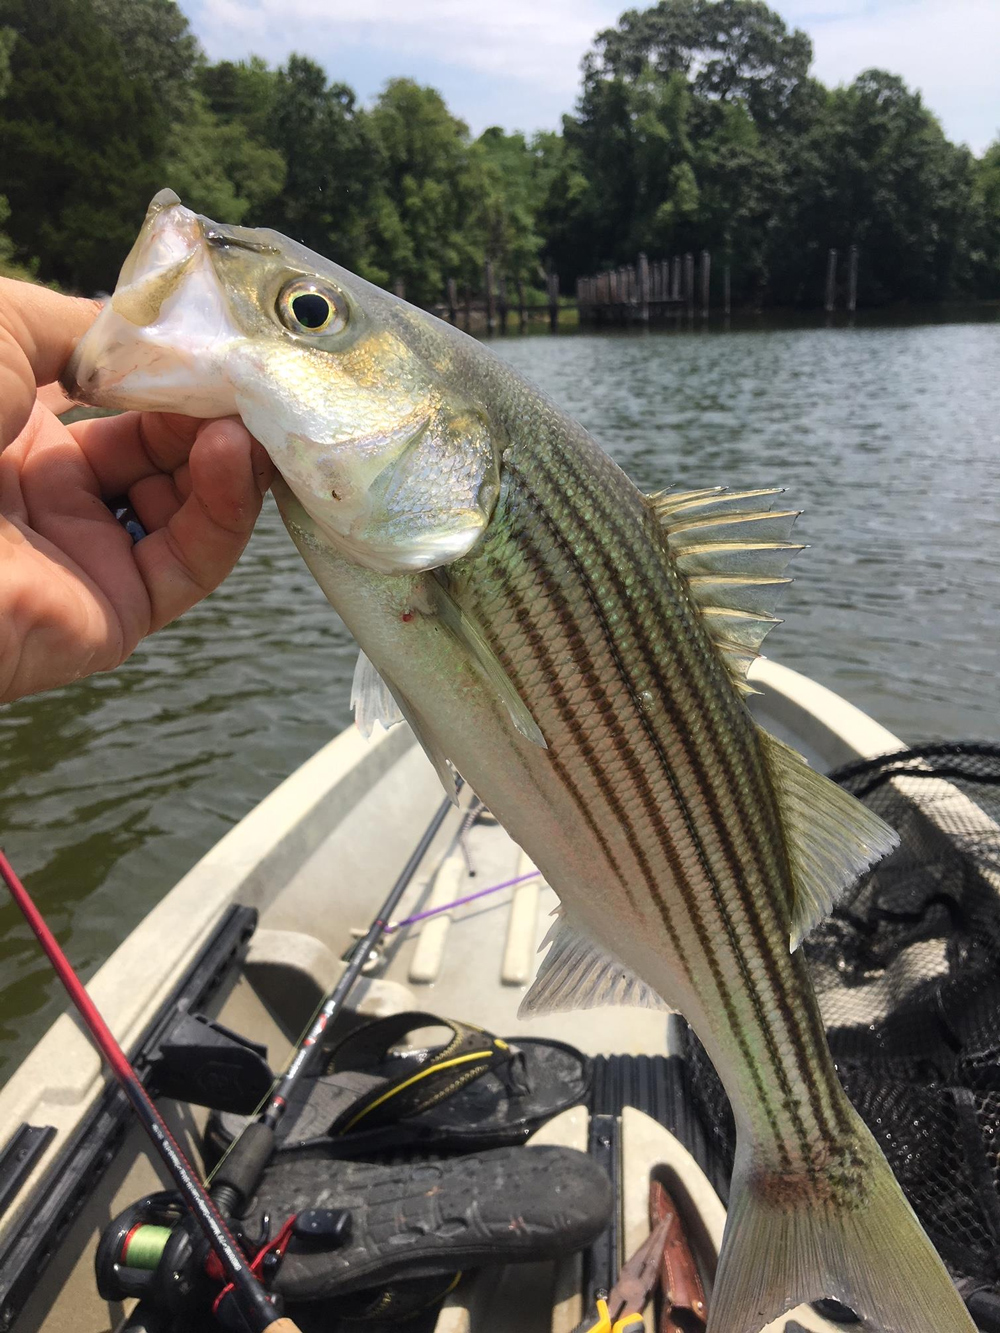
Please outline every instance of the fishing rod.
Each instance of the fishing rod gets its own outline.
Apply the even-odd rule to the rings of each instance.
[[[253,1197],[274,1151],[278,1127],[293,1091],[312,1068],[322,1033],[341,1011],[353,987],[449,811],[452,799],[446,798],[434,814],[364,936],[354,945],[343,974],[321,1003],[296,1046],[286,1072],[277,1079],[260,1113],[245,1126],[209,1177],[212,1202],[226,1216],[239,1216],[246,1201]],[[148,1196],[121,1214],[105,1230],[98,1253],[98,1288],[106,1299],[121,1299],[128,1294],[142,1297],[129,1325],[137,1331],[157,1326],[153,1311],[162,1298],[172,1302],[194,1257],[175,1224],[169,1195]],[[307,1243],[338,1246],[350,1219],[339,1209],[312,1210]],[[294,1219],[290,1219],[293,1234],[297,1234]]]
[[[300,1333],[290,1318],[280,1316],[246,1260],[215,1203],[211,1199],[59,945],[4,853],[0,850],[0,875],[54,968],[73,1003],[87,1027],[99,1051],[115,1075],[214,1254],[250,1333]]]
[[[448,796],[436,811],[366,932],[353,949],[344,972],[321,1004],[285,1072],[277,1081],[260,1116],[245,1127],[213,1174],[212,1198],[224,1211],[232,1213],[253,1194],[273,1151],[277,1129],[295,1089],[311,1070],[323,1032],[338,1016],[372,951],[390,923],[391,917],[453,804]],[[457,777],[456,796],[463,781]]]

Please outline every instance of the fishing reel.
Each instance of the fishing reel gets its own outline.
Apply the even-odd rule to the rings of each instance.
[[[177,1192],[165,1191],[145,1196],[124,1210],[106,1227],[100,1239],[95,1260],[97,1287],[102,1300],[114,1301],[137,1297],[163,1320],[188,1328],[195,1311],[211,1312],[223,1326],[244,1333],[245,1323],[230,1299],[221,1267]],[[296,1219],[292,1217],[272,1240],[269,1221],[265,1214],[261,1235],[252,1238],[237,1229],[235,1236],[252,1269],[267,1289],[272,1282]],[[272,1296],[276,1319],[281,1314],[280,1297]]]
[[[217,1256],[211,1251],[177,1191],[165,1191],[145,1196],[119,1214],[102,1232],[95,1259],[97,1290],[106,1302],[138,1298],[167,1320],[185,1319],[186,1328],[194,1311],[211,1312],[222,1326],[244,1333],[245,1325],[231,1297]],[[265,1212],[258,1235],[251,1235],[237,1227],[233,1232],[250,1268],[270,1294],[277,1318],[281,1312],[281,1297],[270,1292],[286,1249],[293,1241],[301,1248],[335,1249],[349,1241],[352,1217],[347,1210],[311,1209],[293,1215],[273,1234],[270,1218]]]
[[[103,1230],[95,1258],[97,1288],[102,1299],[115,1302],[130,1298],[148,1299],[153,1306],[164,1313],[179,1314],[196,1301],[210,1301],[211,1289],[205,1267],[207,1247],[177,1191],[163,1191],[143,1197],[123,1211]]]

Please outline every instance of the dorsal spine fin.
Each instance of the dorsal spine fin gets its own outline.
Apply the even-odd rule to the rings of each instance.
[[[780,621],[773,615],[780,593],[791,580],[783,574],[788,560],[803,547],[788,540],[799,511],[771,509],[775,497],[784,493],[780,487],[730,491],[724,488],[706,488],[682,492],[662,491],[648,498],[666,536],[667,546],[679,571],[686,577],[693,597],[701,610],[710,636],[719,650],[738,690],[743,694],[754,693],[746,682],[746,673],[768,631]]]

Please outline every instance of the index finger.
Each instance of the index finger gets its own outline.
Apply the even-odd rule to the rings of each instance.
[[[37,387],[51,383],[58,379],[76,343],[96,317],[101,306],[98,302],[66,296],[37,285],[0,277],[0,451],[18,436],[27,422],[35,400]]]

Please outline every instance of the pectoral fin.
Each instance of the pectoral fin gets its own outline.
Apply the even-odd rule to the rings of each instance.
[[[351,705],[359,731],[366,739],[370,738],[375,725],[379,724],[386,730],[403,720],[403,713],[385,682],[363,650],[358,657],[352,684]]]
[[[442,621],[466,649],[477,667],[502,700],[516,729],[528,740],[544,749],[547,743],[503,665],[472,618],[454,600],[443,579],[436,580],[440,591],[436,598],[438,613]]]

